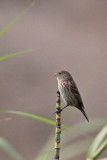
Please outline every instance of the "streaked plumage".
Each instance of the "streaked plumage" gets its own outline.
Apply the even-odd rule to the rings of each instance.
[[[84,114],[85,118],[89,121],[87,116],[84,110],[84,107],[81,96],[75,83],[71,75],[66,71],[61,71],[55,74],[55,75],[57,78],[58,84],[58,88],[62,98],[64,101],[66,105],[64,108],[66,108],[68,106],[72,106],[77,108]]]

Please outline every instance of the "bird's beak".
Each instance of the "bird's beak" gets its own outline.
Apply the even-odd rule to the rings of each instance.
[[[56,76],[54,77],[58,77],[58,73],[53,74]]]

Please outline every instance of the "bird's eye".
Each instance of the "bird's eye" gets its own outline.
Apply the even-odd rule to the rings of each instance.
[[[59,75],[61,75],[61,72],[59,72]]]

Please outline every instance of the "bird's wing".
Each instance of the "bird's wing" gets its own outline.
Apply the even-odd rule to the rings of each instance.
[[[81,96],[77,87],[74,81],[75,80],[70,80],[69,83],[69,85],[71,89],[71,91],[78,101],[79,106],[83,109],[84,107]]]

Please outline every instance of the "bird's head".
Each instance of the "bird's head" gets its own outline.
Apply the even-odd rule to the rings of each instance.
[[[55,74],[55,78],[56,76],[57,80],[65,80],[71,78],[70,72],[69,74],[67,71],[61,71],[56,73]]]

